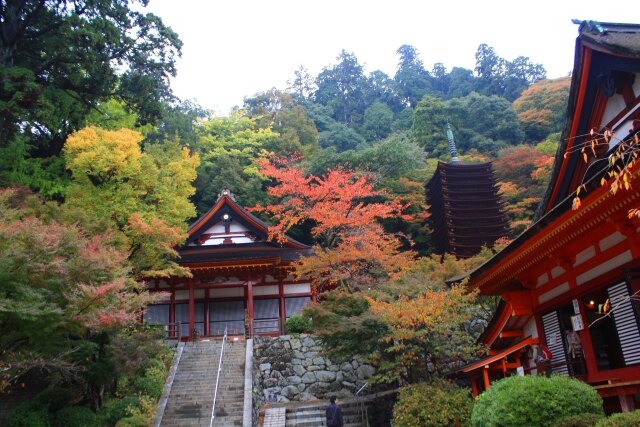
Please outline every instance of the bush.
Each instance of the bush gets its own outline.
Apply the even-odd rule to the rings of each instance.
[[[635,427],[640,426],[640,410],[637,410],[633,412],[624,413],[620,413],[614,414],[607,418],[601,420],[594,426],[599,427]]]
[[[164,377],[152,376],[143,376],[145,377],[140,377],[135,380],[135,384],[136,390],[144,395],[157,399],[162,395],[165,380]]]
[[[93,411],[86,407],[80,406],[64,407],[58,411],[55,418],[55,425],[59,427],[93,427],[96,423],[96,417]]]
[[[36,407],[31,404],[27,404],[17,408],[13,411],[11,413],[7,421],[7,427],[48,427],[50,426],[48,410],[48,406]]]
[[[50,387],[38,393],[34,399],[36,405],[46,405],[51,413],[54,413],[65,407],[67,407],[77,394],[69,389],[58,387]]]
[[[147,427],[149,424],[148,420],[143,416],[139,415],[139,416],[126,417],[121,419],[116,423],[115,427]]]
[[[312,325],[311,320],[307,317],[295,315],[288,318],[286,322],[287,331],[294,334],[299,333],[303,333],[312,331]]]
[[[114,402],[109,402],[109,404],[105,406],[106,415],[105,417],[112,425],[118,422],[120,419],[128,417],[132,415],[132,411],[140,407],[140,401],[139,397],[135,396],[127,396],[123,398]]]
[[[591,427],[596,425],[604,416],[597,414],[582,414],[580,415],[574,415],[564,418],[563,418],[554,424],[554,427]]]
[[[472,407],[471,390],[460,388],[449,382],[443,381],[436,381],[429,384],[425,383],[410,385],[401,389],[398,400],[393,409],[393,425],[398,427],[423,426],[454,426],[459,422],[461,426],[468,426]]]
[[[550,427],[562,419],[574,415],[578,415],[587,413],[603,415],[602,400],[595,390],[586,384],[574,379],[564,376],[553,376],[549,377],[539,376],[514,376],[495,382],[490,389],[478,396],[472,412],[471,422],[473,426],[491,427],[496,426],[506,427],[513,426],[531,426]]]

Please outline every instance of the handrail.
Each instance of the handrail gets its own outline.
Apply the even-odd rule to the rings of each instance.
[[[364,396],[359,394],[369,385],[366,381],[356,392],[354,395],[359,402],[361,419],[362,419],[364,427],[365,426],[369,426],[368,417],[368,412],[366,406],[364,402]]]
[[[218,391],[220,374],[222,370],[222,364],[225,347],[225,345],[227,338],[227,328],[225,327],[224,337],[223,335],[221,350],[220,353],[219,364],[217,374],[213,401],[210,422],[209,427],[212,427],[215,417],[215,409]]]

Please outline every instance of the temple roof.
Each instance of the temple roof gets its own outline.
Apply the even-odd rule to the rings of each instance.
[[[230,191],[223,190],[212,208],[194,222],[188,229],[188,237],[183,246],[177,249],[180,256],[180,264],[187,266],[201,265],[205,263],[212,265],[254,263],[259,260],[269,260],[272,265],[287,264],[298,259],[303,255],[312,255],[312,248],[286,235],[282,241],[269,240],[269,226],[264,222],[238,204]]]
[[[589,203],[596,196],[602,199],[612,197],[599,185],[600,177],[598,173],[592,173],[585,182],[586,190],[582,195],[584,199],[582,208],[574,214],[571,210],[575,190],[587,167],[579,150],[571,150],[588,135],[597,94],[602,88],[602,78],[613,70],[640,72],[640,25],[630,24],[602,23],[584,20],[579,27],[579,35],[576,41],[575,61],[567,111],[567,119],[557,151],[549,185],[537,212],[532,225],[499,253],[468,274],[472,287],[474,281],[489,271],[511,262],[516,255],[520,256],[531,242],[537,239],[536,244],[545,240],[539,237],[551,226],[555,229],[567,225],[557,225],[559,220],[578,224],[578,216],[584,219],[600,201]],[[517,288],[522,286],[513,278],[510,282],[494,282],[492,292]],[[521,260],[513,264],[524,264]],[[625,196],[618,195],[617,199]],[[532,250],[527,252],[533,254]]]
[[[612,71],[640,72],[640,25],[633,24],[608,23],[592,21],[573,21],[580,24],[579,35],[576,41],[575,59],[565,125],[559,145],[551,174],[550,183],[535,215],[534,221],[538,220],[564,199],[571,196],[577,185],[575,181],[576,171],[581,171],[585,167],[580,151],[571,149],[585,140],[593,125],[591,117],[598,93],[602,91],[606,80],[613,80]],[[587,104],[589,108],[582,108]]]

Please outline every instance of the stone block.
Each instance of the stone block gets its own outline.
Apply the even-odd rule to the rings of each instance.
[[[317,380],[315,374],[312,372],[306,372],[302,377],[302,382],[306,384],[310,384],[316,382]]]
[[[260,371],[264,372],[272,370],[271,369],[271,363],[261,363],[259,366]]]
[[[316,357],[314,358],[313,359],[313,364],[319,366],[323,366],[325,365],[325,361],[324,358],[320,357]]]
[[[375,374],[375,370],[372,366],[368,365],[362,365],[358,367],[357,372],[358,379],[363,380],[364,380],[370,377],[374,374]]]
[[[303,375],[306,371],[306,369],[301,365],[293,365],[293,371],[299,376]]]
[[[287,380],[288,384],[297,385],[301,383],[302,381],[301,377],[296,375],[288,377],[287,376]]]
[[[315,372],[315,375],[318,381],[323,382],[332,382],[336,380],[336,373],[331,371],[322,370],[320,371]]]

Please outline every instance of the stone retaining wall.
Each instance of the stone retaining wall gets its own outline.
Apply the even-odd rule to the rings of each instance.
[[[336,362],[323,355],[321,344],[315,336],[303,334],[299,336],[286,335],[278,337],[257,337],[254,341],[254,388],[257,408],[265,402],[309,401],[326,398],[332,394],[340,398],[352,397],[357,390],[376,371],[371,365],[355,360]]]

